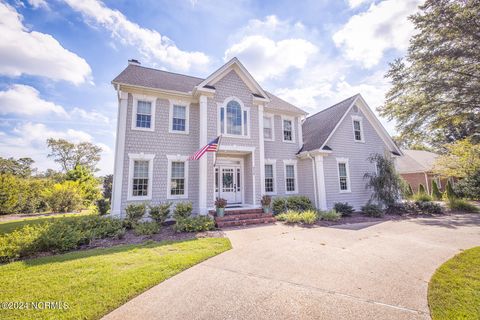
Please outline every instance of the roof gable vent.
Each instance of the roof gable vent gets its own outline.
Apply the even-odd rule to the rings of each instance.
[[[355,104],[353,107],[353,110],[356,114],[358,112],[358,108]]]

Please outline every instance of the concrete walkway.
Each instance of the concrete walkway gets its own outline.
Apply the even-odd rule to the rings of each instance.
[[[429,319],[427,296],[428,281],[437,267],[461,250],[480,245],[480,215],[460,215],[437,218],[426,218],[339,226],[327,228],[323,227],[307,228],[286,226],[282,224],[226,231],[233,244],[233,249],[193,267],[169,279],[128,302],[105,317],[107,319],[339,319]]]

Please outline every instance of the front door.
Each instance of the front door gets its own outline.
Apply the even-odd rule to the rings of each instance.
[[[221,166],[220,169],[220,179],[219,183],[220,187],[219,193],[219,197],[223,198],[227,200],[227,205],[234,204],[242,202],[241,193],[241,176],[240,167],[228,166]]]

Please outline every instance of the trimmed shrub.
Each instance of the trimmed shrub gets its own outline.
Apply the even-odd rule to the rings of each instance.
[[[433,200],[437,201],[441,200],[442,197],[442,193],[441,193],[435,180],[433,180],[432,183],[432,192],[431,197],[432,195]]]
[[[321,220],[330,221],[337,221],[341,219],[342,214],[334,209],[327,211],[323,211],[319,213],[319,215]]]
[[[301,212],[290,210],[286,212],[278,215],[276,217],[277,220],[286,222],[287,223],[292,223],[313,224],[318,220],[318,216],[316,212],[312,210],[309,210]]]
[[[180,218],[177,220],[174,229],[177,232],[199,232],[213,230],[215,229],[215,221],[208,216],[195,216],[197,217]]]
[[[426,214],[439,214],[443,213],[443,209],[441,205],[440,204],[429,201],[416,201],[415,204],[419,213]]]
[[[96,204],[97,210],[99,215],[107,215],[110,209],[110,201],[106,199],[103,198],[98,200],[97,199]]]
[[[455,198],[448,201],[448,205],[449,209],[455,211],[472,212],[476,213],[480,212],[480,208],[469,202],[465,200],[461,199],[455,199]]]
[[[133,228],[143,217],[146,211],[146,204],[144,203],[132,203],[128,205],[127,206],[125,210],[126,211],[126,215],[125,224],[127,228]]]
[[[55,184],[51,187],[43,191],[43,195],[50,209],[54,212],[69,212],[78,210],[82,207],[83,201],[83,195],[82,191],[79,187],[78,183],[73,181],[64,181],[64,182]]]
[[[420,193],[415,194],[412,199],[415,201],[424,201],[429,202],[433,200],[431,196],[425,193],[424,193],[418,192]]]
[[[289,210],[296,211],[302,211],[315,210],[314,206],[309,198],[305,196],[292,196],[288,197],[279,197],[274,199],[272,206],[274,214],[279,214],[285,212]]]
[[[165,222],[168,218],[170,214],[170,208],[172,204],[171,202],[165,202],[167,203],[163,203],[156,206],[150,206],[150,216],[156,223],[161,224]]]
[[[361,208],[362,213],[367,216],[372,217],[383,217],[384,215],[384,213],[381,207],[380,206],[369,201],[366,205]]]
[[[385,212],[387,214],[393,215],[416,214],[417,212],[417,208],[414,203],[407,201],[408,202],[398,203],[394,204],[388,207]]]
[[[173,215],[175,220],[181,219],[185,219],[190,217],[192,213],[193,208],[191,202],[180,202],[176,204]]]
[[[449,201],[455,199],[459,198],[458,197],[454,191],[452,185],[451,181],[449,180],[448,179],[445,191],[443,197],[445,201]]]
[[[352,206],[347,203],[349,202],[344,203],[338,202],[334,204],[334,210],[339,213],[341,213],[342,216],[350,216],[353,214],[354,210]]]
[[[419,194],[427,194],[425,187],[423,184],[419,184],[418,193]]]
[[[153,222],[143,222],[135,224],[133,230],[136,235],[152,235],[159,232],[160,230],[160,225],[155,221],[151,221]]]

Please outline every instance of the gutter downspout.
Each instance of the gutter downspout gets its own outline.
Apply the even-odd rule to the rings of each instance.
[[[318,200],[317,183],[317,179],[315,162],[315,158],[310,155],[312,154],[308,153],[307,155],[312,161],[312,166],[314,182],[314,192],[315,204],[316,208],[319,208],[318,204]]]
[[[426,190],[429,195],[430,193],[428,180],[428,176],[426,172],[424,172],[425,179],[426,185]]]

